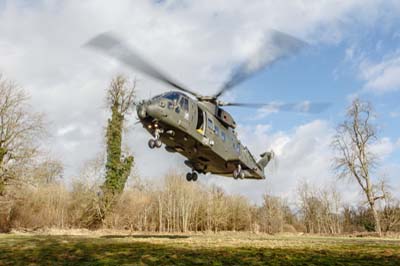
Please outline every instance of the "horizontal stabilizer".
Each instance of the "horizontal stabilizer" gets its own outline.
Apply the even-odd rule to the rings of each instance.
[[[264,169],[273,158],[274,156],[274,152],[272,151],[268,152],[266,152],[260,155],[261,159],[259,160],[257,164],[258,164],[261,169]]]

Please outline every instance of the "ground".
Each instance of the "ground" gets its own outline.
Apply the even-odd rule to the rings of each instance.
[[[71,234],[20,234],[0,234],[0,265],[302,265],[400,265],[400,239],[354,238],[342,237],[292,236],[275,236],[244,233],[188,234],[110,234],[86,232],[77,235]]]

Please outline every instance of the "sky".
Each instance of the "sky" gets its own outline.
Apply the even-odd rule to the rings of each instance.
[[[307,181],[318,186],[338,185],[344,201],[351,203],[361,200],[356,184],[346,181],[337,182],[332,169],[333,154],[330,145],[336,126],[345,119],[345,109],[355,97],[370,101],[376,110],[379,140],[372,148],[381,159],[373,179],[387,178],[395,195],[400,196],[400,45],[400,2],[395,0],[377,0],[315,1],[311,0],[275,1],[255,0],[250,2],[242,0],[166,1],[124,0],[113,2],[102,0],[75,1],[25,0],[0,0],[0,73],[7,78],[15,81],[30,94],[32,109],[46,113],[51,137],[45,142],[46,149],[55,157],[64,162],[66,182],[79,175],[84,163],[104,153],[104,129],[109,115],[105,109],[105,91],[112,77],[119,73],[137,79],[137,97],[141,100],[171,89],[150,79],[138,72],[127,68],[116,61],[81,46],[97,34],[110,31],[116,33],[170,75],[192,89],[204,95],[215,93],[234,68],[235,64],[253,52],[260,37],[264,32],[273,29],[288,33],[308,43],[307,47],[297,54],[270,66],[225,95],[223,99],[244,102],[277,102],[322,101],[331,103],[330,108],[320,114],[272,113],[262,109],[228,108],[237,121],[239,138],[255,155],[273,149],[278,159],[266,169],[267,179],[262,181],[247,180],[241,181],[209,175],[200,177],[199,182],[221,185],[228,193],[237,193],[247,196],[252,202],[259,203],[265,192],[295,200],[295,191],[300,182]],[[146,147],[149,136],[136,122],[136,115],[132,114],[128,119],[128,132],[125,145],[135,156],[135,172],[144,180],[157,180],[169,170],[187,171],[183,157],[163,150],[150,150]]]

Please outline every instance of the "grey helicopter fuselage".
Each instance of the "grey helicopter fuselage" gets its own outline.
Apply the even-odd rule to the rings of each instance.
[[[194,100],[183,93],[175,91],[170,91],[145,101],[140,102],[137,107],[138,116],[145,129],[153,135],[154,139],[149,140],[149,146],[152,148],[161,146],[161,142],[165,144],[165,149],[170,152],[178,152],[188,159],[184,163],[194,171],[204,174],[209,173],[227,176],[232,176],[236,178],[265,179],[264,170],[265,167],[271,159],[272,154],[267,152],[261,155],[261,159],[257,162],[247,148],[242,145],[238,139],[235,130],[236,125],[230,114],[225,111],[211,102]]]

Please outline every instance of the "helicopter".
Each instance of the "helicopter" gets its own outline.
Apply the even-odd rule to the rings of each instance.
[[[96,36],[87,42],[86,46],[100,51],[134,69],[138,70],[156,80],[176,89],[139,102],[136,107],[137,114],[140,122],[151,135],[148,144],[150,149],[162,148],[163,143],[166,151],[173,153],[179,153],[187,159],[183,162],[192,170],[186,174],[187,181],[196,181],[199,174],[205,174],[209,173],[239,179],[266,179],[264,169],[274,157],[274,151],[266,151],[260,155],[260,159],[256,160],[247,147],[242,144],[237,135],[236,128],[236,123],[231,114],[221,107],[231,106],[252,107],[268,107],[285,111],[307,112],[316,113],[321,111],[327,107],[330,103],[312,103],[308,102],[281,104],[271,103],[240,103],[224,102],[219,99],[222,95],[257,72],[279,59],[295,53],[305,46],[304,42],[288,34],[278,31],[271,31],[269,41],[274,44],[273,51],[277,56],[260,59],[260,52],[257,58],[258,66],[245,61],[235,69],[228,80],[214,95],[204,96],[184,86],[172,79],[142,57],[112,33],[103,33]]]

